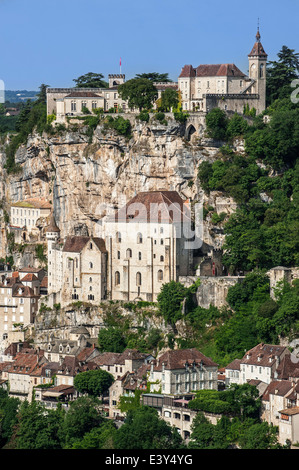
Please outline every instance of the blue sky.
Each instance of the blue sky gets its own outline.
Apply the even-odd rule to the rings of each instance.
[[[150,0],[83,0],[0,0],[0,17],[1,21],[0,36],[2,51],[0,62],[0,79],[4,80],[6,89],[15,90],[21,89],[36,90],[42,82],[53,87],[74,86],[73,79],[87,72],[103,73],[107,79],[108,73],[120,73],[119,61],[122,57],[122,73],[126,73],[126,79],[132,78],[138,73],[155,71],[161,73],[167,72],[176,81],[182,66],[189,64],[195,66],[206,63],[234,63],[246,74],[248,69],[247,56],[253,46],[259,16],[262,42],[270,60],[275,60],[277,52],[285,45],[299,52],[298,18],[299,0],[252,0],[248,3],[237,0]]]

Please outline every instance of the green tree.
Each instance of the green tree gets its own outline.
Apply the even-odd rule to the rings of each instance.
[[[226,136],[228,123],[228,119],[226,113],[222,110],[218,108],[213,108],[206,116],[206,122],[207,132],[209,136],[213,139],[218,140],[226,140]]]
[[[11,437],[13,433],[13,429],[17,421],[17,413],[20,403],[19,399],[15,398],[9,397],[7,391],[1,388],[0,389],[0,448],[2,448],[5,444]]]
[[[175,281],[170,281],[169,283],[165,283],[162,287],[160,292],[157,297],[159,310],[163,317],[166,322],[174,327],[176,322],[182,318],[182,304],[184,300],[188,293],[188,289],[180,283]]]
[[[31,403],[24,401],[21,405],[18,416],[17,430],[16,435],[16,445],[18,449],[60,449],[62,445],[59,432],[63,423],[64,415],[64,411],[59,407],[55,410],[45,410],[44,406],[33,399]]]
[[[142,405],[140,408],[128,412],[125,422],[118,430],[114,439],[115,449],[178,449],[183,447],[182,439],[176,429],[170,427],[163,419],[158,416],[158,412],[154,409]]]
[[[106,88],[108,87],[108,83],[103,80],[104,76],[104,75],[100,73],[96,73],[90,72],[89,73],[82,75],[77,78],[72,80],[75,82],[76,87],[81,88]]]
[[[292,91],[291,84],[292,80],[299,78],[299,53],[296,53],[294,49],[291,49],[284,45],[278,54],[278,60],[268,62],[267,67],[267,106],[274,102],[276,99],[290,97]]]
[[[148,110],[150,109],[153,103],[157,98],[158,94],[157,90],[152,81],[146,78],[134,78],[118,86],[118,92],[122,99],[127,100],[128,104],[131,109],[137,108],[141,112],[143,109]]]
[[[64,447],[69,448],[77,441],[83,438],[85,434],[102,425],[104,419],[99,409],[100,401],[91,397],[79,397],[76,401],[72,402],[64,420],[62,431],[65,437],[65,443]]]
[[[152,72],[153,73],[148,73],[136,74],[136,78],[142,78],[153,81],[154,82],[172,82],[172,80],[167,76],[170,74],[166,73],[162,73]]]
[[[114,437],[117,431],[115,424],[111,421],[104,421],[101,426],[93,428],[90,432],[85,433],[83,437],[79,439],[74,441],[71,448],[74,449],[113,449],[114,447],[113,440],[114,442]]]
[[[101,352],[107,351],[105,352],[113,352],[120,353],[124,351],[126,347],[126,341],[121,329],[113,326],[108,327],[100,329],[98,336],[98,347]]]
[[[171,108],[176,109],[178,105],[179,101],[178,91],[171,88],[167,88],[163,91],[161,95],[161,99],[160,110],[166,112],[170,112]]]
[[[278,449],[282,447],[278,442],[278,427],[274,426],[271,423],[270,425],[266,422],[261,423],[256,423],[249,427],[250,428],[245,428],[240,436],[238,441],[242,449]]]
[[[74,381],[74,385],[77,390],[81,393],[86,393],[94,397],[98,397],[102,395],[107,392],[109,388],[112,384],[114,380],[113,376],[105,370],[100,369],[98,370],[91,370],[79,373],[75,376]]]

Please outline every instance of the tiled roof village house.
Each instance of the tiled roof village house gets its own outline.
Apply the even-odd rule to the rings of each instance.
[[[162,385],[162,394],[176,394],[187,393],[202,389],[212,389],[217,390],[217,381],[218,369],[217,364],[194,348],[193,349],[177,350],[169,350],[151,363],[151,366],[149,379],[151,383],[150,391],[154,392],[159,390]]]

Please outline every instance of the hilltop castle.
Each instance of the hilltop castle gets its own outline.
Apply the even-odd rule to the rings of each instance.
[[[256,36],[256,40],[251,51],[248,56],[249,64],[249,77],[245,74],[234,64],[218,64],[200,65],[195,68],[191,65],[186,65],[182,68],[181,73],[178,79],[178,87],[181,94],[182,106],[183,110],[208,112],[215,107],[234,112],[243,113],[244,107],[248,105],[250,109],[255,108],[258,114],[265,110],[266,106],[266,69],[267,55],[261,43],[261,37],[258,29]]]

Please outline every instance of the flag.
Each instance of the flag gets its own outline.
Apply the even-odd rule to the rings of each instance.
[[[121,57],[120,59],[120,67],[121,65]]]

